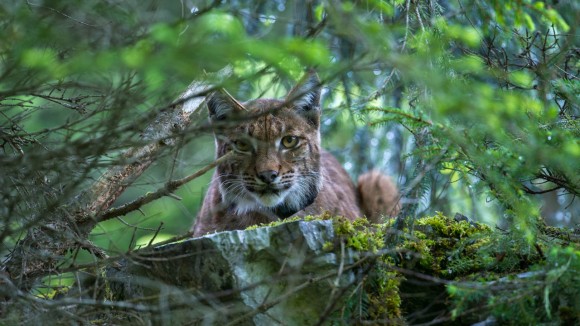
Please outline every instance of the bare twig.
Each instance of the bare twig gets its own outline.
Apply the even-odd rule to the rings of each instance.
[[[197,178],[206,173],[213,168],[229,159],[232,153],[228,153],[194,173],[184,178],[167,182],[165,186],[152,193],[149,193],[133,201],[122,206],[110,209],[101,216],[100,220],[103,221],[116,217],[121,216],[138,209],[151,202],[164,196],[168,196],[183,185]]]

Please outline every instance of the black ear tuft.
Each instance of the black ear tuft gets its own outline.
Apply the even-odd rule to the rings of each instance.
[[[209,95],[206,99],[206,101],[210,117],[213,120],[225,120],[227,116],[240,110],[245,110],[241,104],[235,99],[226,91],[222,89],[214,92]]]
[[[314,71],[309,71],[302,79],[289,93],[286,98],[287,102],[292,104],[297,113],[301,114],[303,116],[313,125],[318,126],[320,119],[320,103],[321,89],[320,80]]]
[[[318,110],[320,109],[320,91],[321,93],[320,81],[317,74],[313,71],[309,71],[302,79],[289,93],[286,98],[286,100],[294,105],[297,109],[305,111]]]

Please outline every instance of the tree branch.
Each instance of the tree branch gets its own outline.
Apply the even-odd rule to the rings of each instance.
[[[167,196],[171,194],[180,187],[206,173],[213,168],[225,161],[231,156],[231,152],[230,152],[204,167],[198,171],[184,178],[167,182],[165,186],[152,193],[149,193],[131,202],[115,208],[110,209],[103,214],[101,216],[99,220],[102,221],[108,220],[115,217],[125,215],[130,212],[136,210],[149,203],[164,196]]]
[[[0,272],[6,272],[17,287],[22,290],[28,290],[35,279],[55,271],[55,267],[62,256],[78,244],[83,242],[97,223],[103,220],[103,214],[134,180],[146,170],[162,151],[177,145],[176,139],[190,124],[191,120],[200,121],[200,108],[211,86],[202,81],[194,81],[172,105],[160,111],[142,133],[145,145],[128,149],[123,156],[125,165],[112,167],[89,187],[78,195],[70,202],[46,214],[41,225],[31,228],[24,238],[20,240],[8,257]],[[224,79],[231,74],[231,69],[227,67],[218,73],[218,78]]]

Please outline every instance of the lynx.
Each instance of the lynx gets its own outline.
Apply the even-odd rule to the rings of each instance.
[[[262,99],[241,103],[232,97],[224,90],[212,93],[206,100],[211,123],[214,128],[217,159],[232,151],[230,158],[218,165],[193,228],[194,235],[198,236],[216,231],[242,229],[254,225],[295,216],[317,215],[328,211],[334,215],[340,215],[352,220],[364,216],[377,223],[382,215],[395,216],[400,209],[397,189],[388,177],[375,171],[360,175],[357,188],[347,173],[333,156],[321,148],[320,123],[320,82],[316,73],[307,73],[301,82],[290,91],[284,100]]]

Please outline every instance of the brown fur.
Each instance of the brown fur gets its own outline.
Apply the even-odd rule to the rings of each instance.
[[[199,236],[210,232],[239,229],[292,216],[318,215],[328,211],[334,215],[340,215],[352,220],[365,215],[376,223],[382,215],[395,216],[399,210],[397,189],[387,176],[375,171],[360,176],[357,189],[347,173],[332,155],[320,148],[320,109],[318,105],[320,94],[316,75],[310,74],[306,79],[292,90],[285,100],[261,99],[241,104],[225,92],[212,94],[207,100],[211,121],[215,128],[217,158],[233,150],[233,156],[217,168],[193,228],[194,235]]]
[[[375,170],[374,170],[360,176],[358,179],[358,193],[361,199],[359,202],[361,208],[366,217],[376,223],[380,222],[380,219],[383,215],[392,217],[397,215],[401,209],[400,200],[396,186],[391,180],[391,178]]]

